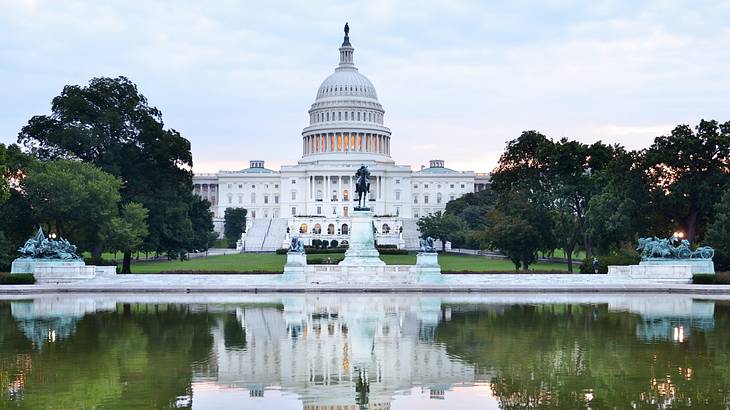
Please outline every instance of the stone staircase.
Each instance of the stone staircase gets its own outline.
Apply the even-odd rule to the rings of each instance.
[[[272,218],[270,224],[267,234],[262,246],[262,251],[275,251],[280,248],[282,248],[282,244],[286,237],[286,230],[288,226],[288,222],[287,219],[281,218]]]
[[[246,240],[244,252],[272,252],[282,247],[282,243],[285,238],[287,225],[287,219],[277,218],[271,219],[253,219],[246,235]]]
[[[403,218],[402,222],[403,230],[403,234],[404,246],[406,250],[418,250],[420,246],[419,238],[420,234],[416,223],[416,219],[410,218]]]

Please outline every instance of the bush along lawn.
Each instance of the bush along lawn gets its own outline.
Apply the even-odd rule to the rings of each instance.
[[[132,263],[132,273],[282,273],[286,259],[286,255],[270,253],[238,253],[227,255],[196,258],[185,261],[149,261]],[[514,265],[506,259],[492,259],[480,256],[452,254],[439,254],[439,262],[444,273],[515,273]],[[567,273],[567,266],[563,263],[536,263],[530,266],[530,271],[517,271],[516,273]],[[389,265],[413,265],[417,262],[415,253],[405,254],[387,254],[383,252],[380,257]],[[307,254],[308,263],[312,264],[337,263],[344,258],[344,253]]]
[[[36,279],[32,273],[18,273],[14,274],[4,273],[0,273],[0,285],[13,285],[32,284],[36,284]]]
[[[715,274],[693,274],[692,284],[719,284],[726,285],[730,284],[730,272],[719,272]]]

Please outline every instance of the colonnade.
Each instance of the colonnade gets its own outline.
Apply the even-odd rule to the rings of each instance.
[[[341,133],[332,133],[308,135],[303,137],[303,151],[304,155],[329,152],[364,152],[390,155],[390,136],[383,134],[359,133]]]
[[[348,175],[325,175],[321,176],[308,176],[308,199],[312,201],[333,202],[343,201],[352,202],[356,200],[354,176]],[[370,183],[371,185],[370,198],[377,200],[383,199],[382,176],[371,176]],[[318,197],[317,190],[323,193],[322,198]],[[337,193],[334,197],[332,195],[333,191]],[[347,197],[345,197],[345,191],[347,191]]]

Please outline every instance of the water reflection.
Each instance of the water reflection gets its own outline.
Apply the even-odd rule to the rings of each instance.
[[[676,295],[437,295],[287,294],[283,295],[138,295],[44,296],[33,299],[0,302],[0,403],[36,408],[53,401],[60,408],[94,407],[115,408],[236,408],[361,409],[418,408],[437,403],[439,408],[493,408],[660,407],[677,406],[724,407],[728,404],[730,351],[729,302]]]

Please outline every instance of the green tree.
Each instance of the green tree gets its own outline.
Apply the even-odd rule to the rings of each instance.
[[[133,83],[124,77],[92,79],[87,87],[69,85],[52,101],[52,115],[33,116],[19,134],[18,141],[40,159],[76,158],[96,165],[123,180],[122,203],[138,202],[149,210],[149,233],[145,243],[145,249],[177,254],[191,248],[195,237],[189,215],[193,201],[192,186],[192,158],[189,142],[173,129],[165,129],[160,110],[151,106]]]
[[[553,223],[553,235],[557,244],[564,252],[567,259],[568,267],[568,272],[573,273],[573,254],[576,246],[580,241],[582,234],[581,226],[576,216],[569,207],[559,207],[551,212]]]
[[[718,201],[728,183],[728,175],[730,171],[730,121],[720,125],[715,121],[701,121],[694,131],[687,125],[679,125],[667,136],[657,137],[645,154],[650,183],[659,205],[664,207],[664,214],[674,216],[686,233],[686,238],[692,241],[703,239],[705,227],[711,218],[714,206]]]
[[[463,243],[466,233],[466,227],[463,221],[456,216],[444,213],[438,212],[422,217],[417,221],[418,228],[422,237],[432,237],[441,240],[442,244],[442,251],[445,251],[446,243],[448,241],[452,242],[452,245],[457,246]]]
[[[707,228],[706,242],[715,249],[715,255],[714,259],[717,264],[719,269],[724,270],[730,269],[730,188],[726,189],[718,203],[716,204],[714,209],[715,217],[714,221]]]
[[[148,211],[141,204],[135,203],[130,203],[123,205],[119,215],[110,219],[105,239],[108,249],[115,251],[120,251],[125,254],[121,271],[122,275],[131,273],[131,254],[140,249],[149,232],[147,225]]]
[[[109,226],[108,222],[118,214],[119,192],[121,181],[116,177],[105,172],[90,164],[72,160],[58,160],[37,163],[31,167],[22,182],[22,190],[27,196],[37,220],[46,224],[49,229],[64,237],[71,238],[83,249],[95,249],[100,254],[103,249],[103,239]]]
[[[201,197],[195,196],[192,201],[190,213],[190,219],[192,224],[193,234],[192,248],[196,251],[207,251],[213,242],[217,239],[217,235],[214,231],[213,218],[213,213],[210,209],[211,205],[209,201]]]
[[[0,144],[0,176],[3,176],[0,179],[0,204],[4,203],[9,198],[10,194],[10,184],[8,179],[6,175],[8,172],[6,153],[6,148],[4,144]]]
[[[496,208],[487,214],[487,224],[488,228],[477,235],[481,243],[482,247],[499,249],[503,253],[514,263],[518,270],[521,265],[525,270],[536,260],[538,251],[548,251],[554,249],[556,245],[553,234],[552,218],[547,208],[541,204],[530,201],[531,196],[524,192],[516,191],[505,194],[500,200]]]
[[[224,215],[224,236],[227,240],[230,247],[235,247],[237,242],[240,238],[242,233],[245,232],[246,222],[247,210],[243,208],[226,208]]]

